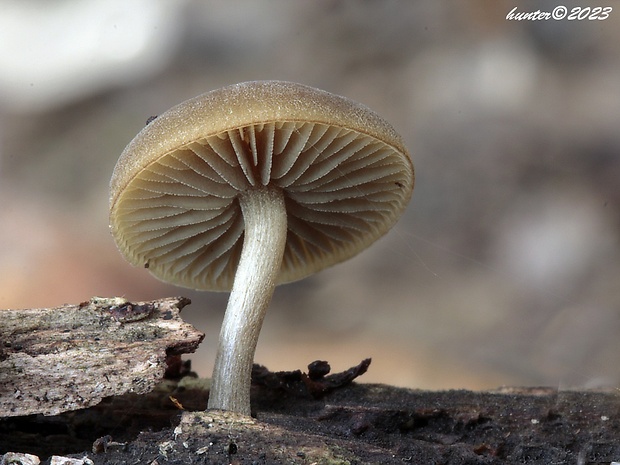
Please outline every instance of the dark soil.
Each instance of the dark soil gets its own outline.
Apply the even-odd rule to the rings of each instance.
[[[53,454],[82,458],[86,456],[96,464],[367,464],[609,464],[620,459],[620,393],[614,390],[607,392],[578,392],[547,389],[506,389],[495,392],[447,391],[441,392],[416,391],[385,386],[349,383],[360,372],[362,364],[342,374],[327,375],[326,368],[321,362],[305,372],[271,373],[264,369],[256,371],[252,397],[255,418],[249,419],[219,412],[204,412],[208,392],[198,380],[187,377],[180,382],[168,381],[146,396],[127,395],[107,399],[96,407],[51,417],[34,416],[0,419],[0,451],[29,452],[46,459]]]

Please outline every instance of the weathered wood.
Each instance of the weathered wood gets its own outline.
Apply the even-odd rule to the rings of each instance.
[[[206,411],[209,383],[190,375],[178,380],[166,380],[150,391],[163,374],[166,356],[194,349],[203,336],[180,320],[178,312],[188,301],[177,298],[131,305],[121,299],[94,299],[81,305],[39,310],[3,311],[2,345],[0,355],[0,407],[5,416],[0,422],[0,463],[36,464],[39,459],[79,465],[102,465],[174,463],[195,464],[265,463],[272,464],[344,463],[425,464],[431,463],[497,465],[517,463],[540,464],[559,463],[608,464],[620,460],[620,393],[613,388],[605,392],[564,392],[546,388],[505,389],[494,392],[445,391],[425,392],[378,385],[348,384],[368,367],[368,360],[341,374],[327,376],[327,362],[313,362],[307,374],[300,371],[274,373],[257,366],[253,373],[252,403],[256,419],[215,411]],[[55,416],[23,415],[37,411],[47,412],[83,408]]]
[[[132,303],[120,298],[95,298],[80,304],[44,309],[0,310],[0,417],[20,416],[33,414],[56,415],[62,412],[85,408],[96,404],[106,397],[129,393],[141,394],[151,391],[164,376],[167,356],[195,351],[204,335],[182,320],[178,312],[191,301],[184,298],[171,298],[147,302]]]

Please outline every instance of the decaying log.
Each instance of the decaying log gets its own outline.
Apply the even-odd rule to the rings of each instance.
[[[216,411],[205,411],[209,384],[188,375],[179,381],[167,381],[146,395],[129,394],[106,399],[95,407],[50,417],[8,418],[0,421],[0,453],[17,451],[37,455],[43,461],[54,455],[65,455],[83,465],[160,464],[380,464],[450,464],[494,465],[517,464],[539,465],[560,464],[608,465],[620,461],[620,398],[615,390],[592,392],[560,391],[542,388],[504,389],[493,392],[450,391],[440,392],[417,391],[381,385],[348,384],[317,398],[307,391],[284,385],[253,385],[251,401],[257,417],[252,419]]]
[[[190,374],[179,379],[167,379],[151,390],[164,373],[166,355],[194,350],[203,336],[180,320],[179,311],[188,301],[182,298],[132,304],[119,299],[94,299],[81,305],[41,310],[3,311],[2,343],[0,349],[0,459],[0,464],[72,463],[78,465],[114,465],[137,463],[229,464],[233,463],[286,464],[334,463],[403,464],[476,464],[483,465],[568,463],[606,465],[620,461],[620,390],[573,392],[542,388],[504,389],[493,392],[450,391],[432,392],[350,383],[368,368],[369,359],[342,373],[329,376],[329,365],[324,361],[313,362],[305,373],[298,370],[274,373],[258,365],[253,371],[252,404],[255,419],[206,409],[209,383]],[[48,414],[70,409],[56,416],[31,415],[36,411]]]
[[[131,303],[121,298],[94,298],[81,304],[45,309],[0,310],[0,417],[22,416],[31,414],[56,415],[65,411],[81,409],[98,404],[103,398],[128,393],[142,394],[152,390],[162,379],[167,366],[167,357],[185,353],[194,352],[204,335],[182,320],[178,312],[191,301],[185,298],[170,298],[148,302]]]

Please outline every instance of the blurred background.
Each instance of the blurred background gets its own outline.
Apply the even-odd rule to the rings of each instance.
[[[122,260],[108,231],[108,182],[119,154],[149,118],[190,97],[231,83],[261,79],[291,80],[318,87],[363,102],[390,121],[403,136],[414,161],[417,178],[412,203],[393,231],[356,258],[305,280],[278,288],[262,330],[255,361],[275,370],[303,369],[315,359],[325,359],[339,372],[370,356],[374,363],[362,380],[416,388],[492,388],[502,385],[546,385],[562,389],[620,385],[620,5],[603,21],[507,21],[506,16],[518,3],[518,11],[550,11],[559,3],[491,0],[462,2],[382,0],[106,0],[0,0],[0,308],[49,307],[86,300],[93,296],[122,296],[136,301],[183,294],[194,302],[184,310],[185,318],[207,334],[192,362],[196,372],[209,377],[227,294],[204,293],[168,286]]]

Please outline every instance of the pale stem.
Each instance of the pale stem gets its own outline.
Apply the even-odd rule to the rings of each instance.
[[[252,365],[257,342],[264,317],[272,297],[281,265],[286,241],[287,219],[283,194],[281,190],[264,187],[245,191],[239,198],[245,225],[243,247],[220,333],[219,345],[214,368],[208,404],[209,409],[227,410],[250,416],[250,390]]]

